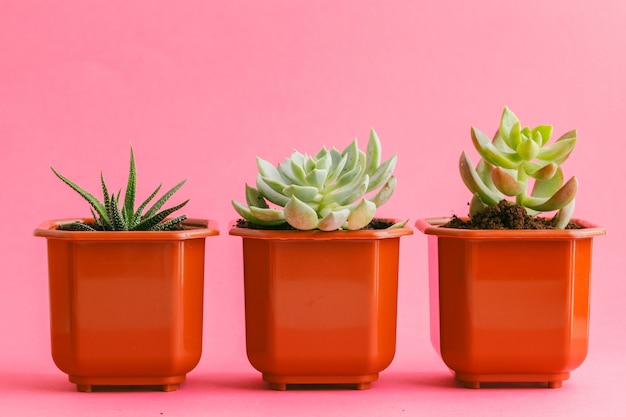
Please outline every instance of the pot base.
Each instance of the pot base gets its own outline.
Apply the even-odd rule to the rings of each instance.
[[[181,383],[185,381],[187,375],[183,375],[164,377],[90,377],[70,375],[68,380],[77,385],[77,391],[82,392],[92,392],[94,386],[118,387],[122,386],[127,387],[138,387],[159,386],[161,391],[166,392],[176,391]]]
[[[357,390],[366,390],[370,388],[372,382],[377,380],[379,375],[378,373],[366,375],[350,375],[344,376],[336,375],[296,376],[292,375],[286,376],[275,375],[263,373],[262,376],[272,390],[285,391],[288,385],[330,385],[350,387]]]
[[[547,388],[560,388],[563,381],[569,379],[570,372],[550,374],[472,374],[455,372],[455,379],[461,383],[464,387],[468,388],[477,389],[481,388],[481,384],[489,383],[504,384],[523,384],[528,383],[547,384]]]

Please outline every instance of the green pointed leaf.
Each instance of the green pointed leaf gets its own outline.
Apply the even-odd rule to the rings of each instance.
[[[318,218],[316,213],[313,209],[303,202],[297,199],[294,195],[285,206],[284,211],[284,215],[287,222],[293,227],[299,230],[308,230],[315,229],[318,224]]]
[[[387,228],[388,229],[393,229],[402,228],[408,223],[408,219],[403,221],[395,223]]]
[[[76,222],[67,223],[59,225],[58,229],[60,230],[69,231],[98,231],[92,227],[91,226],[80,221],[74,221]]]
[[[519,121],[513,125],[510,132],[509,133],[509,140],[508,144],[512,150],[517,149],[517,148],[522,141],[521,126]]]
[[[315,154],[314,158],[317,162],[318,161],[325,158],[328,154],[329,156],[329,151],[327,150],[325,146],[324,146]]]
[[[308,173],[314,169],[315,169],[316,165],[315,161],[309,155],[305,154],[302,167],[304,168],[305,174]]]
[[[522,202],[524,206],[536,211],[549,211],[558,210],[566,206],[574,200],[577,190],[577,181],[575,177],[573,177],[565,183],[556,193],[549,198],[526,197]]]
[[[290,185],[285,187],[283,191],[284,195],[289,198],[293,196],[304,202],[313,202],[318,196],[318,190],[316,187],[308,186]]]
[[[495,192],[486,185],[475,170],[471,161],[465,152],[463,152],[460,158],[459,163],[460,174],[467,188],[474,194],[479,194],[480,198],[488,205],[498,205],[496,204],[505,197],[498,192]]]
[[[245,192],[247,205],[251,207],[267,208],[269,207],[267,203],[261,194],[255,188],[250,186],[246,183],[246,194]]]
[[[315,155],[316,164],[315,165],[316,169],[324,170],[327,172],[331,168],[333,160],[331,155],[329,151],[324,147]]]
[[[577,130],[575,129],[565,133],[560,137],[556,140],[556,142],[564,140],[572,139],[576,139],[577,137]]]
[[[325,182],[328,174],[327,170],[315,168],[306,175],[306,183],[314,187],[318,188],[322,186]]]
[[[266,185],[267,184],[270,187],[276,192],[280,194],[284,194],[283,190],[288,186],[283,182],[275,181],[270,178],[266,177],[263,176],[262,179]],[[262,174],[257,174],[260,175]]]
[[[555,194],[559,190],[563,184],[564,180],[564,175],[562,169],[559,167],[557,167],[554,173],[551,177],[544,179],[538,179],[536,180],[531,193],[532,197],[544,198],[548,198]]]
[[[168,215],[178,210],[187,204],[190,200],[187,200],[182,203],[173,207],[163,210],[157,213],[150,217],[144,216],[144,219],[135,226],[134,230],[149,230],[151,229],[162,221],[166,219]]]
[[[294,181],[291,182],[302,184],[306,183],[306,171],[303,164],[304,164],[304,160],[300,165],[296,160],[292,159],[290,162],[290,167],[293,174]]]
[[[375,196],[370,199],[377,207],[380,207],[388,201],[392,195],[394,191],[396,184],[396,179],[393,175],[382,188],[381,187]]]
[[[144,200],[137,209],[133,216],[132,222],[130,222],[129,227],[133,227],[137,225],[141,219],[143,211],[152,200],[157,194],[161,188],[163,184],[159,184],[159,186],[151,193],[149,197]]]
[[[332,160],[332,164],[329,169],[329,173],[326,179],[325,184],[327,186],[331,186],[332,182],[336,180],[342,172],[347,162],[347,156],[344,156],[335,149],[333,148],[330,153]]]
[[[257,162],[258,172],[263,176],[277,182],[284,182],[284,181],[279,172],[275,166],[269,162],[259,157],[256,158]]]
[[[182,215],[175,218],[165,221],[154,226],[149,230],[153,231],[157,231],[170,230],[175,226],[187,219],[187,215]]]
[[[487,162],[481,158],[478,163],[475,169],[479,177],[487,188],[493,192],[497,195],[501,195],[497,188],[493,183],[491,173],[495,167]]]
[[[90,207],[90,211],[97,227],[101,228],[103,230],[107,230],[107,226],[105,226],[100,216],[97,214],[96,213],[92,207]]]
[[[470,203],[469,210],[469,216],[472,217],[481,212],[487,207],[487,203],[486,205],[478,194],[474,194]]]
[[[550,139],[553,131],[553,126],[549,125],[539,125],[532,129],[532,137],[534,138],[537,133],[541,135],[541,142],[536,142],[541,146],[539,147],[543,147]]]
[[[556,142],[558,142],[564,140],[573,139],[577,140],[577,133],[576,129],[571,131],[567,132],[560,137]],[[556,164],[561,165],[568,158],[571,153],[571,151],[564,156],[553,160]]]
[[[525,161],[530,161],[534,159],[539,154],[540,148],[538,144],[534,140],[530,139],[523,139],[519,145],[516,150],[518,155]]]
[[[169,199],[176,192],[185,184],[187,180],[185,179],[177,184],[169,190],[158,200],[154,204],[148,211],[145,215],[142,216],[142,220],[149,218],[155,214]]]
[[[322,199],[321,204],[325,206],[335,203],[339,205],[348,205],[363,197],[367,190],[369,179],[367,175],[363,179],[357,178],[362,182],[358,183],[352,183],[325,195]]]
[[[559,210],[557,214],[557,222],[555,227],[562,230],[566,228],[572,218],[575,206],[575,198],[571,202]]]
[[[366,162],[365,173],[372,177],[380,165],[381,161],[381,154],[382,152],[380,140],[377,134],[374,129],[370,129],[370,135],[366,151]]]
[[[358,163],[359,157],[359,152],[358,145],[356,139],[355,139],[345,148],[342,154],[344,156],[346,156],[347,160],[343,170],[345,172],[349,172],[354,170]]]
[[[518,144],[511,142],[510,132],[514,127],[517,123],[517,132],[519,132],[520,121],[514,113],[507,107],[505,107],[502,114],[501,118],[499,131],[501,135],[504,140],[512,149],[516,148]]]
[[[389,159],[382,164],[378,168],[370,179],[367,191],[368,192],[372,191],[376,189],[387,182],[393,173],[395,169],[397,161],[397,155],[395,155]]]
[[[83,189],[73,182],[59,173],[51,166],[50,168],[56,176],[69,186],[88,202],[96,211],[103,219],[108,219],[106,209],[102,203],[98,199],[88,192]]]
[[[128,229],[126,222],[124,221],[122,213],[119,207],[118,198],[111,198],[110,201],[111,202],[110,206],[109,215],[113,229],[113,230],[124,231]]]
[[[510,196],[515,196],[519,195],[522,191],[521,187],[517,180],[505,170],[499,167],[495,167],[491,173],[491,177],[493,182],[497,189],[505,195]]]
[[[323,231],[331,231],[339,229],[345,224],[347,220],[350,215],[350,209],[341,209],[341,210],[329,212],[326,216],[321,219],[318,224],[318,228]]]
[[[101,212],[96,209],[104,230],[113,230],[108,214],[108,208],[110,204],[110,195],[106,184],[104,178],[102,171],[101,174],[101,184],[103,195],[103,212]]]
[[[304,164],[304,154],[301,153],[297,151],[294,151],[291,156],[290,158],[286,159],[286,162],[290,160],[295,162],[298,165],[302,167]]]
[[[344,170],[334,183],[327,186],[326,189],[326,193],[332,192],[339,189],[347,188],[351,188],[356,186],[360,183],[362,176],[362,168],[359,166],[355,166],[354,170],[348,171]]]
[[[249,208],[252,215],[256,218],[266,222],[272,222],[272,223],[285,220],[283,209],[265,208],[261,208],[250,206]]]
[[[136,169],[133,150],[131,145],[130,152],[130,163],[129,174],[126,189],[124,202],[123,209],[123,215],[127,222],[131,223],[134,219],[134,207],[136,195]]]
[[[573,150],[576,144],[577,138],[570,138],[568,139],[561,139],[555,142],[550,145],[544,147],[538,152],[537,157],[539,159],[549,161],[565,160]]]
[[[294,172],[292,166],[293,162],[289,159],[286,159],[284,163],[277,165],[277,169],[283,179],[281,182],[284,182],[300,184],[304,183],[304,175],[303,170],[301,173],[302,177],[300,178]]]
[[[472,140],[476,149],[483,158],[494,165],[509,169],[515,169],[522,161],[516,154],[503,152],[497,149],[485,135],[479,130],[473,127],[472,127],[471,132]]]
[[[264,179],[259,173],[257,176],[256,183],[257,189],[262,196],[271,202],[280,206],[284,206],[289,200],[289,198],[273,189]]]
[[[498,129],[495,134],[492,140],[492,144],[501,152],[508,153],[514,152],[514,148],[512,148],[504,141]]]
[[[365,227],[370,223],[374,216],[376,211],[376,205],[372,202],[366,199],[362,199],[360,203],[353,209],[348,219],[348,230],[357,230],[361,229]]]
[[[283,220],[271,222],[261,220],[257,218],[253,215],[248,207],[234,200],[231,201],[231,202],[235,210],[241,217],[250,222],[256,224],[263,226],[273,226],[283,224],[286,222]]]
[[[551,162],[546,162],[538,163],[526,162],[523,168],[526,174],[533,178],[541,180],[546,180],[552,178],[556,173],[558,169],[558,164]]]

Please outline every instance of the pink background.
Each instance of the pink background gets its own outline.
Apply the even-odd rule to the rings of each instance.
[[[291,415],[477,415],[624,415],[626,408],[623,399],[625,293],[623,239],[625,230],[617,209],[625,203],[620,182],[626,148],[622,132],[626,95],[626,2],[567,0],[512,2],[495,1],[129,1],[0,1],[0,149],[2,277],[0,283],[0,411],[7,415],[244,415],[248,416]],[[608,235],[595,240],[590,351],[587,360],[560,389],[497,388],[474,391],[458,388],[429,343],[426,238],[419,233],[402,239],[397,352],[394,362],[368,392],[335,389],[270,392],[246,360],[244,343],[241,239],[227,235],[227,223],[236,217],[229,200],[244,198],[244,183],[254,181],[256,154],[277,163],[292,151],[315,152],[324,144],[342,148],[357,136],[363,148],[371,126],[381,135],[384,157],[399,153],[396,196],[378,214],[410,219],[466,213],[469,196],[457,174],[456,162],[463,149],[475,158],[468,133],[471,124],[492,135],[504,104],[512,108],[526,125],[552,123],[557,134],[577,127],[580,137],[577,150],[565,165],[566,176],[576,173],[580,183],[576,215],[607,227]],[[89,215],[86,204],[50,173],[50,164],[96,194],[101,168],[112,187],[123,187],[131,142],[137,158],[140,194],[145,196],[162,180],[166,187],[188,177],[177,201],[192,198],[185,213],[218,221],[222,235],[207,241],[204,358],[176,393],[138,392],[77,393],[50,359],[45,240],[32,237],[32,230],[45,219]]]

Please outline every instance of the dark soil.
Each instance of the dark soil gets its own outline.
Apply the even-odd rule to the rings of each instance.
[[[85,231],[78,226],[83,224],[88,226],[96,230],[97,231],[104,231],[104,229],[98,226],[94,223],[86,222],[80,222],[76,222],[66,223],[58,225],[56,229],[56,230],[69,231]]]
[[[516,204],[512,204],[503,199],[497,206],[488,206],[481,212],[476,214],[466,221],[455,216],[446,224],[440,227],[463,229],[512,230],[529,229],[555,229],[556,218],[549,219],[542,217],[528,215],[525,208]],[[570,222],[566,229],[579,229],[582,227],[574,222]]]
[[[76,221],[76,222],[61,224],[57,226],[56,230],[67,231],[86,231],[76,224],[84,224],[96,230],[94,231],[106,231],[103,228],[95,224],[95,222],[80,222]],[[171,231],[181,230],[185,230],[185,227],[180,224],[173,225],[171,228],[167,229]]]
[[[265,230],[297,230],[291,226],[287,222],[276,226],[263,226],[255,224],[243,219],[237,219],[237,228],[243,228]],[[373,219],[368,225],[360,230],[378,230],[385,229],[393,225],[394,222],[383,219]]]

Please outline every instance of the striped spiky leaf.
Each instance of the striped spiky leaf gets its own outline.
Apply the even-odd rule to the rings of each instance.
[[[92,216],[94,220],[93,225],[81,223],[72,223],[61,226],[65,230],[72,230],[91,231],[100,230],[123,231],[149,231],[170,230],[180,228],[180,223],[186,219],[185,214],[168,220],[167,217],[187,204],[189,200],[170,208],[159,211],[172,196],[177,191],[185,184],[186,180],[181,181],[157,200],[152,206],[148,208],[149,203],[155,198],[161,188],[161,185],[135,209],[137,175],[133,150],[131,146],[129,173],[123,202],[120,206],[121,189],[117,194],[110,193],[102,173],[101,174],[101,184],[103,195],[102,202],[90,193],[86,191],[51,167],[55,175],[74,190],[89,203]],[[148,207],[147,213],[142,212]]]

